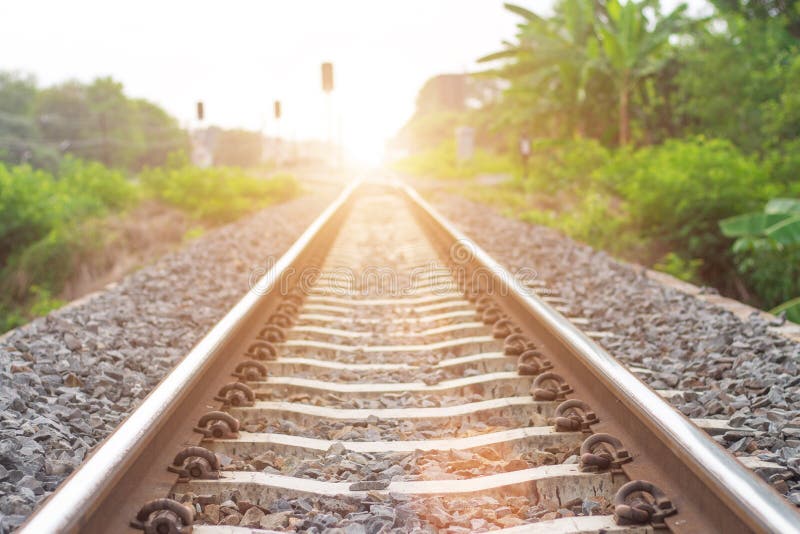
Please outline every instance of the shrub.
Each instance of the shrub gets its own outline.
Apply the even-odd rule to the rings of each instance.
[[[62,162],[59,168],[57,186],[67,205],[67,214],[69,218],[103,215],[109,210],[119,211],[131,206],[138,198],[138,192],[135,184],[128,180],[120,171],[108,168],[98,162],[87,162],[67,156]]]
[[[140,180],[147,192],[153,196],[185,211],[193,217],[214,224],[229,222],[243,215],[280,200],[284,200],[297,194],[299,186],[293,176],[281,175],[267,179],[254,178],[238,168],[226,167],[203,169],[184,164],[146,170],[141,173]]]
[[[27,315],[36,315],[57,305],[58,301],[50,296],[58,293],[72,274],[79,257],[92,249],[103,246],[102,236],[88,231],[84,221],[105,216],[110,210],[119,211],[133,204],[138,198],[137,188],[121,173],[98,164],[67,157],[62,160],[57,176],[25,165],[7,168],[0,162],[0,295],[0,322],[9,327],[16,326],[24,315],[20,310],[27,308]]]
[[[65,226],[87,217],[102,216],[110,210],[120,210],[133,204],[137,198],[136,187],[119,172],[105,167],[98,163],[81,161],[67,156],[63,161],[56,176],[43,170],[36,170],[26,165],[16,166],[9,169],[0,162],[0,259],[4,265],[11,255],[52,232],[63,230]]]
[[[499,155],[480,149],[475,150],[473,157],[470,161],[458,162],[455,141],[450,140],[437,146],[394,163],[393,168],[399,172],[414,176],[441,179],[449,179],[470,178],[480,174],[495,174],[512,173],[515,169],[514,165],[509,157]]]
[[[762,166],[753,158],[744,155],[728,141],[696,138],[685,140],[671,140],[659,146],[643,148],[636,152],[620,151],[611,163],[597,173],[598,179],[626,199],[631,220],[642,237],[685,258],[703,260],[702,273],[715,276],[729,269],[730,262],[727,253],[729,242],[718,230],[716,221],[757,207],[774,191]]]
[[[594,247],[622,255],[640,247],[638,237],[629,230],[629,222],[622,206],[616,209],[612,207],[615,202],[606,194],[594,189],[577,198],[575,203],[567,207],[563,206],[559,211],[549,210],[529,210],[522,213],[521,218],[529,222],[557,228],[570,237]]]
[[[796,322],[800,322],[800,301],[784,302],[800,295],[800,199],[776,198],[767,203],[763,211],[736,216],[720,221],[720,227],[725,236],[737,238],[732,247],[738,271],[744,276],[749,286],[755,290],[762,303],[770,307],[778,306],[777,311],[786,311],[789,318]]]
[[[588,187],[594,188],[593,175],[596,170],[607,164],[610,156],[608,150],[595,140],[578,138],[570,140],[539,140],[533,143],[530,158],[528,163],[529,177],[525,182],[525,188],[529,191],[534,190],[552,193],[566,189],[575,190],[584,190]]]
[[[19,166],[8,168],[0,162],[0,265],[5,264],[9,255],[15,250],[37,240],[50,231],[57,219],[58,204],[55,182],[52,175],[44,171],[35,170],[28,166]]]

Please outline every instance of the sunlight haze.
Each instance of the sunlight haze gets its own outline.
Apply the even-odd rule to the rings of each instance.
[[[328,138],[327,104],[320,88],[320,63],[328,60],[335,64],[336,89],[333,98],[333,137],[340,135],[349,154],[367,163],[380,161],[384,144],[413,113],[416,93],[427,79],[439,73],[457,73],[475,69],[475,59],[500,48],[500,41],[513,36],[518,17],[505,11],[500,0],[451,0],[390,2],[362,0],[248,1],[103,2],[98,0],[70,2],[35,0],[0,4],[0,17],[5,23],[0,36],[0,68],[33,73],[44,86],[73,78],[85,81],[108,75],[123,83],[129,96],[146,98],[166,108],[186,126],[192,125],[195,101],[204,100],[207,122],[225,127],[242,127],[289,139]],[[281,99],[284,113],[279,127],[272,119],[272,102]],[[518,2],[545,13],[553,1]]]

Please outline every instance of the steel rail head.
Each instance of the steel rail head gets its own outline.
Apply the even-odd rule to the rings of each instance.
[[[281,275],[298,260],[319,233],[345,205],[361,182],[355,181],[348,185],[335,201],[327,208],[246,295],[232,308],[145,399],[142,403],[59,488],[28,520],[18,532],[22,534],[57,534],[78,531],[85,520],[94,510],[97,504],[117,480],[116,473],[134,459],[142,448],[157,431],[173,405],[192,388],[193,383],[199,379],[219,348],[235,334],[237,327],[256,310],[263,297],[279,286]]]
[[[620,362],[578,329],[567,319],[526,288],[521,282],[480,247],[448,222],[410,186],[398,182],[396,185],[406,196],[433,224],[435,232],[471,251],[473,260],[481,269],[493,274],[501,284],[501,290],[523,307],[527,313],[534,317],[594,374],[595,378],[614,391],[625,405],[686,463],[692,472],[717,494],[741,523],[756,532],[800,533],[800,514],[785,499],[718,445],[706,434],[625,368]]]

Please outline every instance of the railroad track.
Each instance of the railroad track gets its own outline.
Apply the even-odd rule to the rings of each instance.
[[[565,303],[534,280],[516,279],[442,219],[410,189],[399,185],[362,184],[350,187],[104,443],[21,528],[24,533],[70,532],[231,533],[272,530],[344,533],[416,532],[653,532],[798,532],[800,516],[782,497],[747,468],[770,466],[739,463],[708,436],[731,430],[725,420],[687,420],[662,400],[677,391],[652,391],[591,340],[608,334],[578,331],[582,319],[568,320],[556,311]]]

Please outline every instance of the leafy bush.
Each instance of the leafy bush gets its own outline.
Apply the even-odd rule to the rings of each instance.
[[[750,210],[758,206],[775,191],[758,160],[744,155],[729,142],[722,140],[707,140],[701,137],[687,140],[671,140],[659,146],[647,147],[634,152],[620,151],[608,166],[599,170],[596,177],[626,200],[632,223],[643,238],[674,252],[684,258],[703,260],[702,273],[718,275],[730,267],[727,252],[729,242],[718,231],[717,220]]]
[[[673,252],[669,252],[654,265],[654,269],[671,275],[681,280],[692,283],[700,283],[699,270],[703,263],[701,259],[693,259],[687,260]]]
[[[56,185],[52,175],[44,171],[37,171],[28,166],[19,166],[8,168],[0,162],[0,265],[4,264],[11,252],[40,238],[52,229],[56,219]]]
[[[725,219],[718,223],[725,236],[737,238],[732,248],[738,270],[767,306],[778,306],[775,311],[786,311],[790,320],[800,323],[800,302],[796,299],[800,293],[800,200],[784,198],[777,198],[769,201],[762,212],[749,213]],[[794,302],[784,302],[794,297]]]
[[[43,238],[53,231],[61,231],[69,224],[87,217],[102,216],[110,210],[120,210],[133,204],[137,198],[136,187],[117,171],[109,169],[98,163],[84,162],[67,156],[62,162],[57,176],[42,170],[36,170],[26,165],[7,168],[0,162],[0,265],[5,264],[13,253]]]
[[[463,162],[458,162],[455,141],[450,140],[437,146],[394,163],[393,168],[399,172],[420,177],[443,179],[471,178],[479,174],[498,174],[511,173],[515,170],[511,159],[505,156],[496,155],[481,149],[476,150],[471,160]]]
[[[131,206],[138,199],[138,192],[135,184],[128,180],[120,171],[108,168],[97,162],[88,162],[67,156],[63,159],[59,169],[57,182],[59,191],[67,202],[68,218],[102,215],[110,210],[119,211]]]
[[[171,164],[166,167],[145,170],[140,175],[140,180],[147,193],[185,211],[195,218],[214,224],[232,221],[243,215],[280,200],[284,200],[296,195],[299,190],[299,185],[293,177],[288,175],[280,175],[267,179],[254,178],[240,169],[231,167],[221,167],[202,169],[187,164],[179,159],[173,158]]]
[[[587,187],[595,187],[592,178],[595,171],[607,164],[610,157],[609,151],[595,140],[578,138],[569,140],[539,140],[533,143],[530,158],[528,163],[529,171],[529,177],[525,184],[526,190],[532,190],[543,191],[551,193],[566,189],[582,190]]]
[[[105,216],[110,210],[119,211],[135,203],[138,197],[137,187],[118,172],[98,164],[67,157],[62,160],[57,176],[25,165],[7,168],[0,162],[0,295],[1,322],[8,327],[16,326],[25,315],[19,310],[27,308],[27,315],[36,315],[57,305],[58,301],[50,296],[59,292],[72,274],[80,256],[102,246],[104,241],[102,235],[87,231],[84,221]]]
[[[558,210],[529,210],[522,213],[521,218],[526,221],[556,228],[572,238],[597,248],[606,250],[618,254],[625,254],[637,249],[641,246],[636,235],[629,231],[629,222],[623,208],[613,208],[614,201],[606,194],[594,189],[576,198],[575,202]]]

